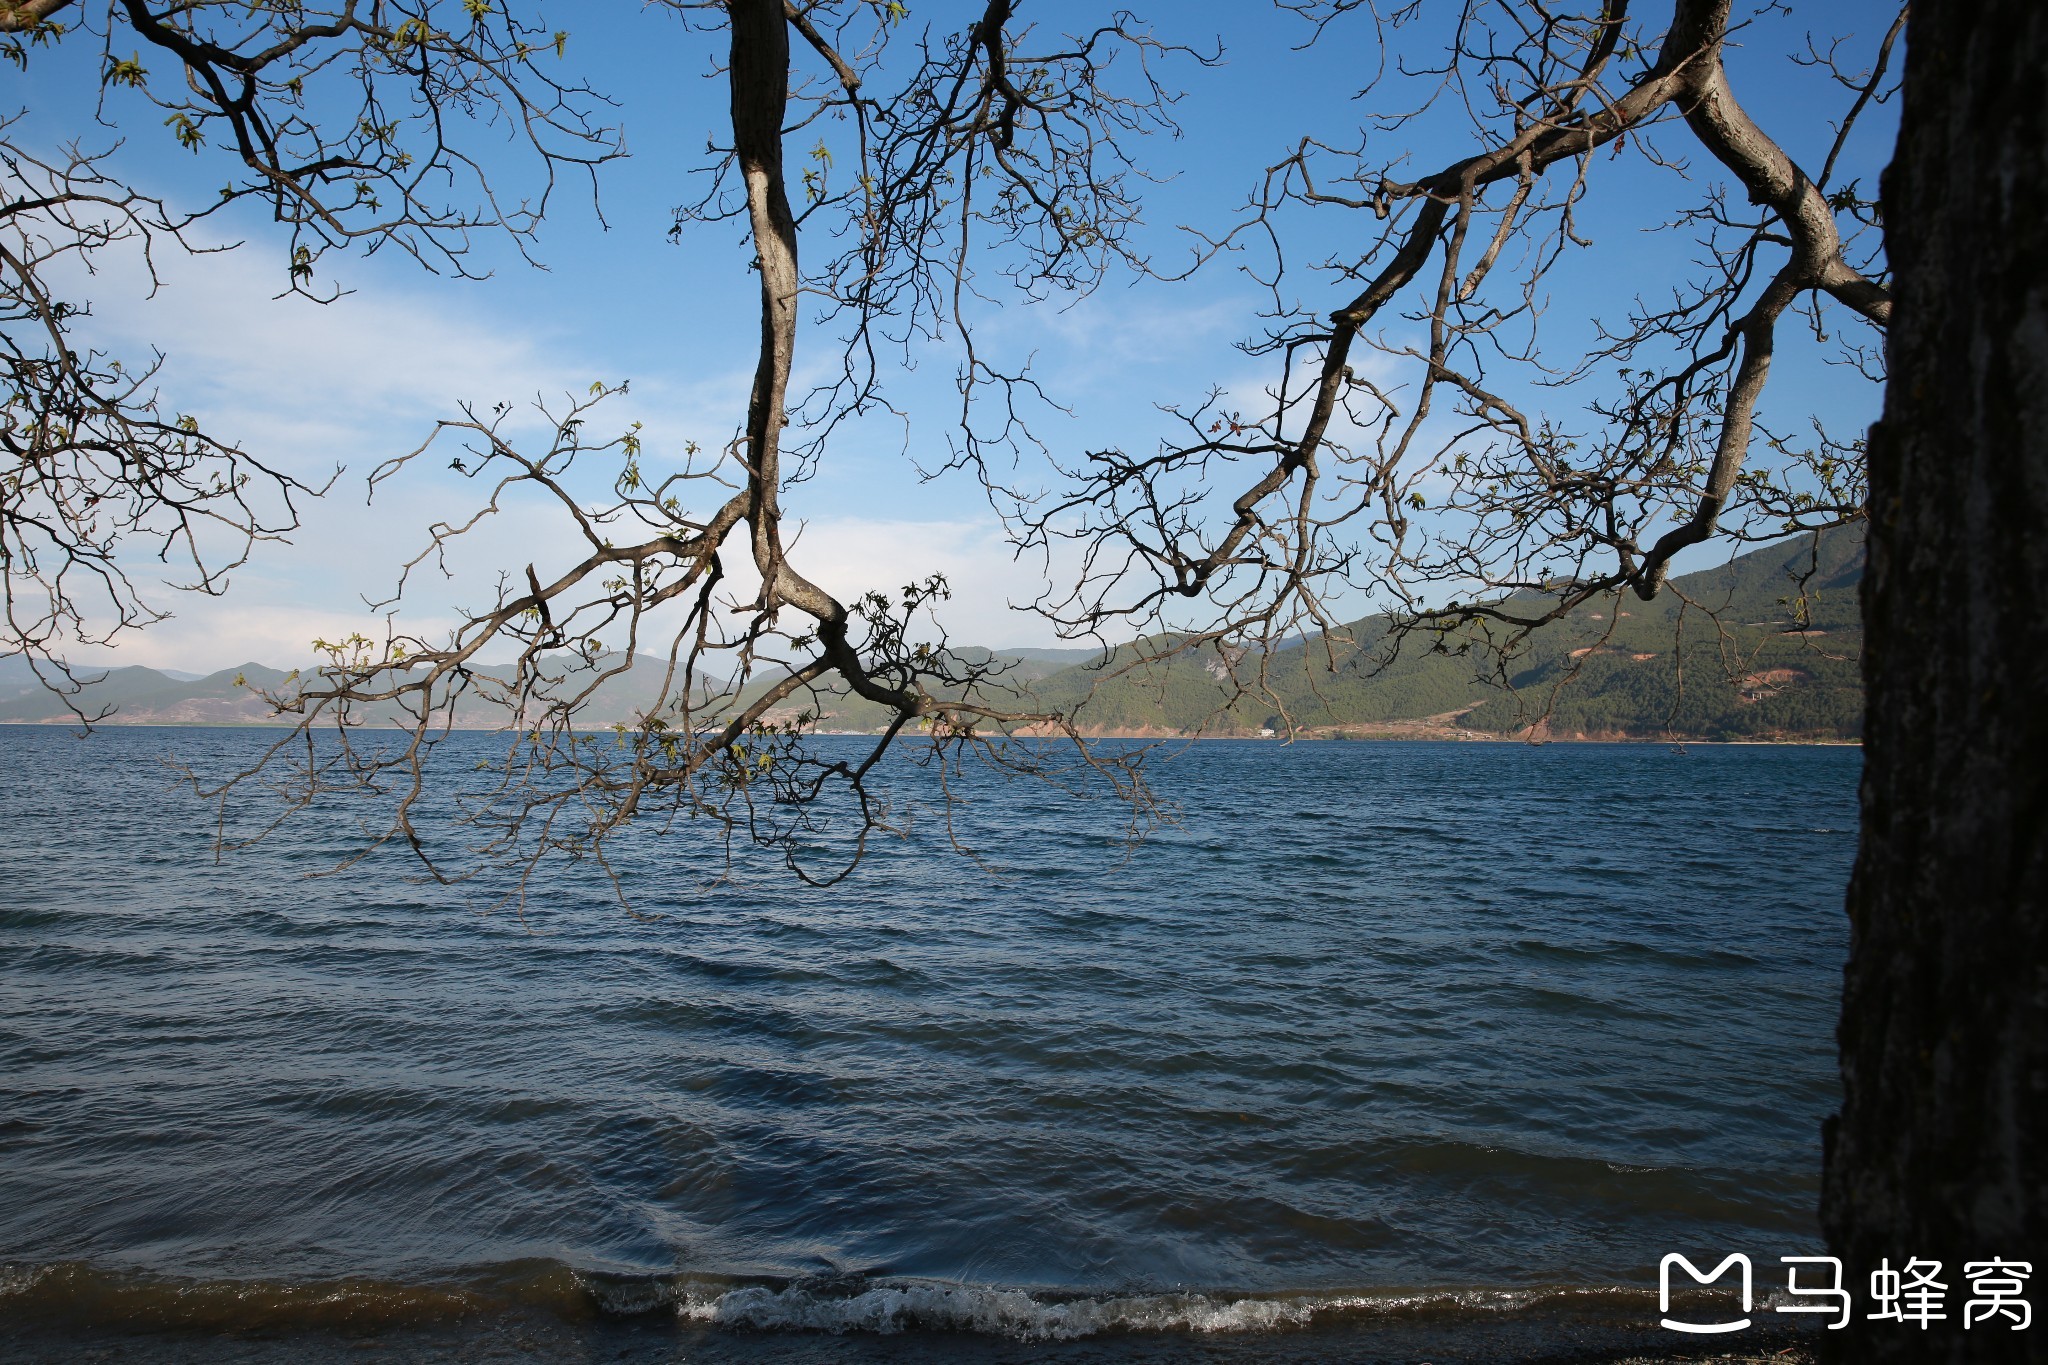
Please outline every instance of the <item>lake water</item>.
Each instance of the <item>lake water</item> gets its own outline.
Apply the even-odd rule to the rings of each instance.
[[[577,875],[544,886],[521,923],[384,857],[317,879],[348,847],[348,814],[320,812],[215,865],[210,813],[172,784],[163,753],[216,770],[256,752],[259,731],[0,728],[0,1317],[55,1359],[49,1332],[207,1333],[246,1345],[278,1331],[415,1332],[453,1360],[513,1322],[557,1359],[693,1347],[688,1358],[805,1359],[911,1342],[1273,1357],[1337,1331],[1363,1355],[1475,1360],[1511,1341],[1596,1344],[1653,1326],[1658,1258],[1745,1250],[1760,1264],[1815,1249],[1820,1121],[1837,1103],[1833,1045],[1861,751],[1842,748],[1200,743],[1154,769],[1184,820],[1128,851],[1108,803],[977,777],[962,828],[983,866],[948,851],[936,819],[824,891],[744,862],[731,879],[687,839],[637,838],[622,849],[636,917]]]

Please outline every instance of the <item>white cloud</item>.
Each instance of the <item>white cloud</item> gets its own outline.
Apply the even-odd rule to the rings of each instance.
[[[898,599],[904,586],[941,573],[952,596],[935,611],[956,643],[993,646],[1057,644],[1049,624],[1022,610],[1043,591],[1043,563],[1028,556],[1018,561],[994,520],[928,521],[839,518],[815,520],[802,527],[790,549],[791,560],[801,571],[848,604],[871,589]]]
[[[489,492],[447,468],[460,449],[447,437],[365,503],[366,475],[380,463],[414,449],[467,399],[486,412],[497,401],[515,405],[506,430],[530,437],[542,424],[525,407],[539,394],[562,406],[566,389],[583,395],[592,379],[618,381],[617,357],[584,355],[561,334],[494,317],[482,290],[438,281],[399,291],[372,283],[328,306],[275,294],[274,263],[254,252],[160,259],[164,284],[153,296],[139,258],[111,259],[79,294],[95,304],[79,331],[92,344],[136,360],[157,349],[167,357],[158,379],[167,409],[202,415],[209,426],[272,466],[316,485],[346,465],[326,498],[301,500],[302,526],[284,543],[261,544],[221,599],[148,586],[169,575],[152,562],[131,566],[150,603],[174,618],[118,639],[113,661],[206,670],[246,660],[299,661],[312,638],[369,626],[379,619],[363,602],[388,596],[401,564],[425,545],[432,521],[468,515]],[[682,381],[647,380],[600,406],[593,418],[625,428],[640,420],[650,463],[659,468],[686,438],[715,444],[745,400],[747,373],[734,368]],[[442,624],[453,619],[452,605],[488,601],[496,569],[545,560],[574,533],[544,509],[517,504],[482,526],[453,560],[466,571],[452,584],[429,572],[416,577],[407,614]]]
[[[468,515],[489,491],[447,468],[459,449],[438,445],[364,501],[364,476],[383,460],[412,449],[466,398],[484,409],[626,377],[618,355],[593,355],[567,331],[493,315],[488,290],[433,280],[398,289],[369,276],[355,293],[327,306],[275,295],[275,260],[241,251],[165,262],[165,285],[152,299],[137,265],[115,263],[91,284],[93,341],[130,355],[156,346],[168,356],[161,378],[168,405],[198,414],[277,466],[314,482],[347,465],[330,495],[303,506],[304,524],[287,545],[262,545],[221,599],[157,590],[149,598],[173,618],[120,639],[111,661],[204,671],[252,660],[288,667],[308,660],[312,638],[381,631],[381,616],[366,603],[388,597],[400,565],[424,546],[432,521]],[[870,588],[896,595],[905,583],[943,573],[953,590],[940,615],[956,642],[997,645],[1057,644],[1045,621],[1014,609],[1037,598],[1045,582],[1042,562],[1016,560],[993,518],[964,511],[969,500],[918,486],[907,466],[891,474],[848,433],[860,497],[805,484],[788,497],[793,556],[802,571],[849,603]],[[562,509],[523,499],[486,521],[451,555],[452,581],[427,568],[415,574],[402,619],[408,632],[432,636],[492,597],[498,572],[565,562],[581,543]],[[671,373],[635,379],[630,393],[601,405],[592,423],[642,423],[650,471],[670,469],[684,439],[714,448],[728,436],[746,398],[750,356],[727,356],[722,369],[675,357]],[[1090,306],[1090,313],[1051,319],[1078,364],[1083,354],[1149,351],[1218,326],[1217,306],[1181,311]],[[750,593],[743,550],[726,555],[734,594]],[[946,512],[938,517],[862,513],[892,501]],[[798,519],[821,505],[831,514]],[[529,433],[538,419],[515,417]]]
[[[991,522],[836,519],[813,521],[798,530],[790,555],[801,571],[847,603],[874,589],[896,598],[905,584],[943,573],[953,596],[937,612],[956,643],[1019,646],[1060,644],[1045,621],[1011,607],[1027,603],[1039,592],[1044,576],[1030,561],[1014,563],[999,528]],[[132,664],[204,672],[252,661],[284,668],[308,663],[313,638],[340,638],[355,630],[381,639],[383,614],[338,592],[317,592],[293,575],[244,574],[222,598],[180,594],[165,602],[176,615],[144,631],[124,636],[116,650],[84,656],[96,664]],[[458,620],[452,604],[480,606],[488,601],[490,576],[479,565],[519,568],[533,558],[535,543],[558,535],[564,523],[537,507],[512,512],[457,559],[462,572],[453,588],[428,571],[397,618],[406,633],[440,639]],[[369,590],[387,589],[396,556],[380,548],[335,571]],[[752,596],[754,579],[742,555],[732,554],[725,596],[739,601]],[[642,637],[641,651],[660,648],[651,635]]]

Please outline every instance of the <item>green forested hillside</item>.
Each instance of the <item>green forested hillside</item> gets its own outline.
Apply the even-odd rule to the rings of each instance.
[[[1844,739],[1860,736],[1862,632],[1857,590],[1864,566],[1860,528],[1810,542],[1766,548],[1718,569],[1690,575],[1653,603],[1629,602],[1614,622],[1586,619],[1566,623],[1569,633],[1540,639],[1511,678],[1515,693],[1490,697],[1465,719],[1477,728],[1511,731],[1546,713],[1550,734],[1682,735],[1713,739],[1802,737]]]
[[[1357,621],[1337,638],[1311,640],[1258,661],[1240,660],[1234,675],[1249,690],[1234,697],[1219,658],[1175,660],[1112,677],[1130,656],[1112,656],[1105,667],[1068,669],[1031,686],[1037,698],[1069,710],[1091,729],[1235,733],[1261,730],[1331,736],[1466,733],[1638,737],[1849,739],[1861,733],[1861,634],[1857,595],[1864,557],[1860,528],[1760,549],[1721,567],[1678,578],[1656,602],[1601,602],[1537,632],[1504,662],[1470,631],[1448,637],[1439,653],[1418,635],[1393,653],[1381,618]]]

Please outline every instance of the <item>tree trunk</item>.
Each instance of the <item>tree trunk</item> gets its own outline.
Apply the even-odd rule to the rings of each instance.
[[[1882,190],[1890,255],[1898,283],[1888,347],[1891,377],[1881,421],[1872,429],[1870,566],[1864,584],[1868,705],[1861,844],[1847,904],[1853,933],[1840,1034],[1845,1101],[1828,1132],[1822,1220],[1857,1304],[1854,1327],[1822,1335],[1842,1361],[2035,1361],[2048,1359],[2048,1216],[2039,1161],[2048,1139],[2048,678],[2048,5],[2038,0],[1923,0],[1910,18],[1901,136]],[[1941,1261],[1947,1319],[1929,1327],[1872,1320],[1871,1271],[1917,1258]],[[1971,1289],[1964,1265],[1996,1258],[2033,1263],[2025,1297],[2042,1320],[2015,1332],[2010,1318],[1962,1326]]]

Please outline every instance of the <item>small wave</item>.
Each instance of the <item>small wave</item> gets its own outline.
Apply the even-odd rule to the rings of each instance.
[[[1514,1312],[1569,1290],[1481,1290],[1231,1296],[1193,1292],[1061,1297],[1022,1289],[897,1280],[837,1289],[796,1283],[785,1286],[749,1285],[713,1292],[686,1285],[676,1299],[677,1315],[699,1325],[752,1330],[892,1334],[915,1331],[956,1331],[1031,1341],[1066,1341],[1113,1333],[1256,1333],[1306,1328],[1319,1318]]]

